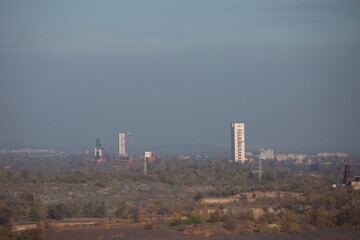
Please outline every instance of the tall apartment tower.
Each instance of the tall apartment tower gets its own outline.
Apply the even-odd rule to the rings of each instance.
[[[126,154],[125,149],[125,133],[119,133],[119,155],[122,156],[120,155],[124,155]]]
[[[233,161],[238,162],[244,163],[245,159],[245,134],[244,123],[232,123],[231,126],[231,156]]]

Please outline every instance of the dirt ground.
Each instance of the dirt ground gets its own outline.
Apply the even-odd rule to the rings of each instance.
[[[133,181],[128,179],[114,181],[105,188],[87,184],[51,183],[44,184],[40,183],[14,184],[0,184],[0,196],[4,196],[11,201],[15,201],[25,193],[32,193],[43,205],[51,203],[56,203],[61,202],[66,203],[90,201],[98,200],[103,201],[107,204],[108,209],[114,208],[117,202],[124,200],[129,204],[134,207],[141,201],[143,209],[149,206],[157,199],[163,199],[168,207],[174,207],[179,205],[179,203],[185,203],[193,200],[193,197],[200,191],[205,192],[209,190],[211,186],[173,186],[160,182],[146,181],[142,182],[138,181]]]
[[[330,240],[338,240],[342,239],[351,240],[356,240],[360,239],[360,228],[356,228],[348,229],[344,228],[324,229],[302,232],[301,234],[279,233],[270,234],[264,233],[253,233],[244,231],[233,233],[227,233],[223,231],[217,231],[208,237],[201,235],[194,235],[185,230],[186,231],[168,230],[161,230],[157,229],[151,230],[146,230],[142,227],[136,226],[138,227],[125,227],[109,229],[100,228],[80,229],[67,229],[60,231],[49,229],[45,229],[46,236],[46,240],[84,240],[82,239],[91,240],[135,240],[150,239],[193,240],[203,239],[214,240],[233,240],[237,239],[248,240],[283,240],[287,239],[298,240],[306,240],[304,239],[317,240],[323,239]],[[205,232],[208,230],[204,229],[202,230]]]

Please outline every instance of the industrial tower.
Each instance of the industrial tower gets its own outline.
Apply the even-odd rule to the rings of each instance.
[[[347,186],[351,185],[350,167],[350,163],[349,161],[345,161],[344,176],[343,180],[343,184],[345,184]]]
[[[97,161],[98,159],[99,161],[100,157],[102,157],[103,153],[103,149],[101,143],[100,144],[100,139],[96,139],[96,144],[95,149],[94,153],[95,151],[95,157]]]

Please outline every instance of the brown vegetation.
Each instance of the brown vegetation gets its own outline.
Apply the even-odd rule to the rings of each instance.
[[[89,159],[77,159],[62,163],[70,169],[57,169],[40,162],[30,167],[28,163],[5,161],[0,164],[12,167],[0,170],[0,222],[2,234],[16,237],[11,229],[12,224],[36,224],[46,229],[54,223],[56,230],[62,230],[71,219],[89,217],[95,218],[109,231],[115,223],[142,223],[142,229],[150,232],[157,231],[157,228],[172,229],[187,232],[198,232],[187,230],[214,228],[229,232],[248,231],[263,233],[288,233],[299,234],[311,229],[343,227],[358,227],[360,222],[360,191],[355,191],[350,187],[332,189],[329,184],[340,177],[332,165],[327,166],[326,175],[319,178],[305,172],[301,175],[293,175],[290,166],[269,162],[269,170],[264,172],[263,182],[259,182],[252,172],[253,166],[247,163],[242,165],[220,161],[205,161],[179,160],[175,158],[168,161],[158,160],[149,165],[147,176],[143,175],[140,163],[128,164],[120,163],[116,166],[108,164],[99,165]],[[25,169],[15,168],[16,164],[29,167]],[[53,170],[44,170],[48,167]]]

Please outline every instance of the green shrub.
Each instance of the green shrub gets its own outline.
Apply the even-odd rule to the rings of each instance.
[[[281,232],[289,232],[291,228],[291,222],[284,220],[282,220],[280,224],[280,228]]]
[[[15,240],[14,234],[11,229],[0,226],[0,240]]]
[[[37,204],[33,204],[30,208],[29,212],[29,216],[31,221],[40,221],[41,219],[40,213],[40,209],[38,205]]]
[[[62,218],[67,217],[67,206],[63,203],[59,203],[55,204],[49,204],[48,207],[48,218],[59,220],[64,219]]]
[[[232,231],[236,229],[237,224],[237,220],[234,216],[230,216],[224,223],[224,228],[230,231]]]
[[[240,215],[240,219],[243,220],[247,220],[254,221],[254,217],[253,212],[251,209],[246,212],[241,213]]]
[[[198,201],[203,198],[203,196],[202,192],[199,191],[194,197],[194,200],[197,201]]]
[[[174,219],[169,225],[170,227],[174,226],[178,226],[182,224],[181,220],[179,219]]]
[[[149,230],[155,229],[154,228],[154,226],[150,223],[148,222],[144,224],[144,229]]]
[[[226,222],[228,220],[229,216],[230,215],[224,214],[220,219],[221,222]]]
[[[334,222],[329,220],[329,221],[326,222],[325,225],[327,228],[334,228],[336,226]]]
[[[297,223],[293,223],[292,222],[291,227],[289,231],[291,233],[300,233],[301,232],[300,227]]]
[[[187,222],[189,225],[196,224],[200,224],[204,222],[204,219],[202,215],[195,211],[195,212],[190,213],[188,217]]]
[[[262,232],[260,233],[265,232],[265,227],[261,224],[257,224],[253,230],[255,232]]]
[[[106,202],[100,201],[90,201],[92,202],[88,202],[84,203],[82,207],[83,211],[83,216],[88,217],[94,217],[99,218],[106,217],[107,213],[107,209],[105,203]]]
[[[17,233],[16,238],[16,240],[45,240],[45,236],[43,230],[38,228],[36,229],[28,229]]]
[[[115,212],[115,216],[118,217],[123,218],[121,219],[126,219],[130,218],[129,210],[129,206],[124,200],[122,201],[121,201],[117,203],[117,207]]]
[[[7,205],[0,202],[0,225],[3,226],[7,227],[11,226],[11,217],[13,216],[13,212]]]
[[[174,215],[173,220],[170,224],[170,226],[175,226],[180,225],[182,224],[181,217],[181,215],[177,212],[179,211],[174,211]]]
[[[216,223],[220,221],[220,217],[218,215],[211,213],[213,214],[210,214],[209,222],[214,223]]]
[[[358,206],[354,207],[348,207],[341,209],[335,217],[337,225],[340,226],[356,226],[359,224],[360,220],[360,207]]]
[[[278,217],[273,213],[269,213],[265,215],[265,220],[268,222],[266,223],[272,224],[278,221]]]
[[[278,227],[271,227],[269,230],[270,233],[279,233],[280,231]]]
[[[269,233],[278,232],[278,229],[276,227],[271,229],[262,225],[263,224],[257,224],[253,230],[255,232],[259,232],[263,233],[264,232]]]

